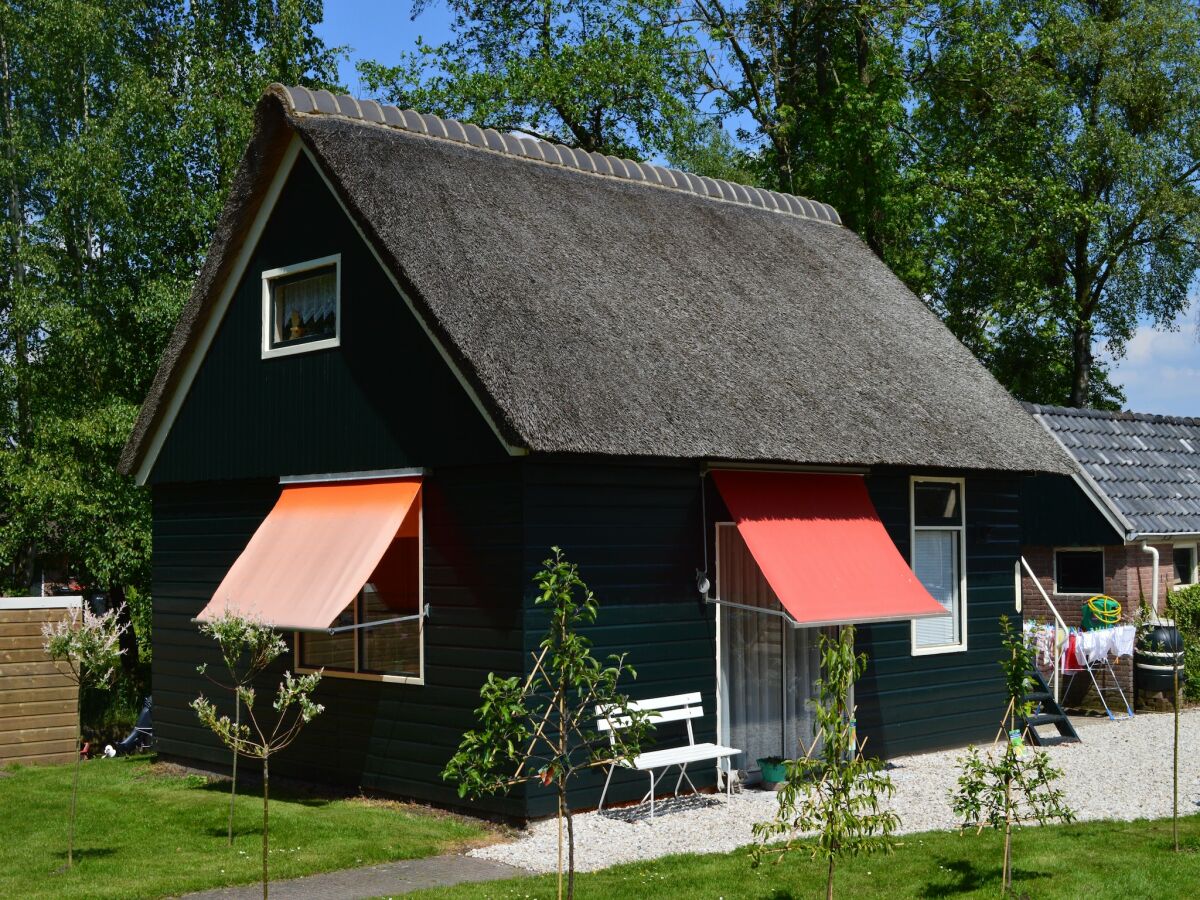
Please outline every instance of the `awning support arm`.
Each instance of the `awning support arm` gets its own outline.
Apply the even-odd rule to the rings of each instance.
[[[783,610],[776,610],[755,606],[711,598],[706,598],[705,603],[716,606],[724,606],[757,613],[765,615],[776,616],[781,618],[793,628],[797,628],[806,627],[794,619]]]
[[[430,605],[426,603],[421,613],[365,623],[317,630],[320,632],[327,632],[330,636],[350,631],[369,630],[386,625],[423,619],[430,616]]]

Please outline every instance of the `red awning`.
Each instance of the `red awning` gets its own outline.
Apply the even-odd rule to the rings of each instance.
[[[396,537],[418,535],[420,479],[288,486],[196,620],[209,621],[229,610],[285,630],[321,630],[327,628],[366,584]]]
[[[863,476],[851,475],[721,470],[712,471],[713,479],[755,561],[784,608],[797,623],[819,625],[900,620],[947,614],[945,608],[922,586],[889,537],[867,493]]]

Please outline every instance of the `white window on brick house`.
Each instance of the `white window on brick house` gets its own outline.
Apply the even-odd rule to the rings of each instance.
[[[1056,549],[1054,561],[1054,593],[1061,594],[1094,596],[1104,593],[1104,552],[1102,548],[1081,548],[1079,549]]]
[[[1197,545],[1192,543],[1187,545],[1176,545],[1173,549],[1173,559],[1175,575],[1177,586],[1186,586],[1196,584],[1199,580],[1197,569]]]
[[[910,561],[914,573],[928,591],[946,610],[946,615],[913,620],[911,636],[913,656],[961,651],[967,650],[966,603],[965,505],[965,481],[960,478],[927,478],[910,479],[911,544]]]

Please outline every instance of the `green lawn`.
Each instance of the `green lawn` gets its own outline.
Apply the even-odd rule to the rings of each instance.
[[[1172,853],[1171,821],[1103,822],[1025,829],[1016,838],[1014,884],[1017,895],[1039,900],[1193,898],[1200,890],[1200,815],[1181,821],[1182,844],[1189,849],[1179,854]],[[824,896],[824,866],[797,855],[777,865],[752,869],[746,851],[727,854],[673,856],[651,862],[626,865],[578,877],[576,897],[610,900],[642,900],[646,897],[786,900]],[[844,898],[998,898],[1001,838],[988,832],[981,836],[936,832],[905,836],[894,856],[862,858],[844,863],[837,878],[836,896]],[[553,899],[555,879],[550,876],[491,883],[406,895],[414,900],[485,898]]]
[[[75,868],[64,873],[72,766],[8,768],[0,772],[0,897],[43,898],[148,898],[255,881],[261,876],[261,796],[253,793],[238,798],[233,849],[226,846],[228,783],[188,774],[145,758],[85,761],[81,773]],[[289,793],[273,786],[271,808],[271,878],[283,878],[397,859],[422,857],[488,841],[494,835],[478,822],[405,805],[357,798],[334,799]]]

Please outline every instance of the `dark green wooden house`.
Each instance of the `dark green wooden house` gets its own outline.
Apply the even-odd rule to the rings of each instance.
[[[220,768],[227,758],[187,707],[205,685],[194,667],[214,655],[192,621],[206,606],[242,600],[297,636],[288,667],[326,667],[320,691],[328,709],[279,763],[282,772],[443,803],[458,801],[439,773],[467,726],[486,674],[526,672],[543,623],[533,604],[531,579],[553,544],[562,546],[603,603],[592,637],[599,652],[627,651],[640,676],[629,689],[637,699],[699,691],[706,707],[696,735],[744,750],[732,765],[752,779],[760,756],[791,753],[808,727],[818,629],[854,620],[871,663],[857,690],[859,729],[882,756],[951,746],[990,736],[1003,709],[997,616],[1013,609],[1021,473],[1072,471],[1055,443],[826,205],[540,142],[331,94],[277,86],[269,90],[207,259],[126,450],[124,467],[154,491],[154,724],[163,756]],[[550,813],[550,799],[534,791],[479,804],[516,818]],[[625,778],[609,797],[640,797],[644,779]],[[580,786],[578,805],[595,805],[600,780]],[[913,620],[917,594],[940,614]],[[695,774],[714,784],[717,767]]]

